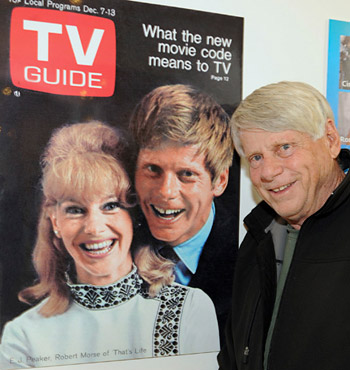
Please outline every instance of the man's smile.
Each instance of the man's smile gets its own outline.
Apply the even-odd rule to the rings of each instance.
[[[285,185],[282,185],[282,186],[271,189],[269,190],[275,193],[278,193],[283,191],[288,188],[292,186],[295,182],[290,183]]]
[[[151,203],[151,208],[156,216],[162,219],[169,220],[174,220],[184,212],[185,212],[185,209],[169,209],[171,208],[166,209],[158,207],[152,204]]]

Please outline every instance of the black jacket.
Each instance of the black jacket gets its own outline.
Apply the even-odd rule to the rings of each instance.
[[[284,288],[272,338],[268,362],[268,370],[344,370],[350,368],[350,240],[350,174],[343,181],[321,209],[305,221],[300,230],[293,258]],[[248,231],[240,249],[235,274],[233,292],[232,309],[226,330],[226,343],[218,358],[221,370],[263,370],[264,346],[271,318],[276,292],[276,273],[275,256],[271,233],[264,231],[276,215],[266,203],[261,202],[245,220]]]
[[[221,344],[223,341],[226,321],[230,310],[234,270],[237,256],[238,242],[238,222],[233,213],[225,208],[222,204],[220,199],[215,199],[216,212],[213,227],[201,253],[197,270],[190,282],[189,286],[202,289],[213,301],[216,311],[219,327]]]
[[[238,222],[235,210],[231,210],[224,205],[222,200],[219,198],[215,200],[216,212],[212,229],[202,251],[196,272],[190,281],[189,286],[202,289],[209,296],[213,302],[215,307],[218,320],[221,342],[223,342],[225,324],[230,310],[234,269],[238,246]],[[139,221],[138,227],[135,232],[135,244],[145,244],[145,241],[153,246],[160,243],[150,236],[146,222],[142,217]]]

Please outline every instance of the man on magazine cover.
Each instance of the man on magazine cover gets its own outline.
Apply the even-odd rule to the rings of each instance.
[[[215,305],[221,334],[222,335],[229,309],[238,238],[234,227],[237,223],[231,204],[224,204],[218,198],[224,191],[227,185],[233,156],[233,142],[228,116],[221,106],[209,96],[186,85],[170,85],[156,88],[143,98],[136,108],[132,117],[130,126],[137,149],[137,157],[135,175],[135,184],[141,208],[147,223],[142,219],[136,233],[140,243],[149,243],[155,245],[159,253],[175,262],[175,281],[182,284],[200,288],[210,296]],[[150,231],[154,239],[150,240],[146,235]]]
[[[313,370],[348,369],[350,362],[350,322],[349,318],[350,306],[349,284],[350,276],[349,222],[350,216],[350,178],[343,173],[350,165],[349,151],[341,149],[339,135],[335,127],[333,113],[327,101],[316,89],[304,83],[296,82],[283,82],[265,86],[255,91],[242,102],[233,115],[232,124],[236,149],[248,162],[251,180],[263,200],[245,219],[247,234],[239,250],[234,281],[232,308],[226,331],[226,342],[219,356],[220,370]]]

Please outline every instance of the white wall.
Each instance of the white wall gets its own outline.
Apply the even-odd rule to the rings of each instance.
[[[309,83],[325,94],[326,88],[327,54],[328,42],[328,19],[346,20],[350,19],[350,1],[344,0],[210,0],[134,0],[134,1],[200,10],[244,17],[243,98],[262,85],[283,80],[296,80]],[[109,370],[113,368],[155,370],[160,369],[205,370],[216,369],[215,356],[208,354],[203,356],[203,360],[195,356],[187,356],[182,359],[173,359],[165,364],[163,359],[127,361],[116,364],[92,364],[91,369]],[[254,194],[244,168],[241,177],[241,221],[256,203],[257,198]],[[74,370],[87,369],[87,365],[63,368]],[[244,230],[241,226],[240,241],[244,235]]]

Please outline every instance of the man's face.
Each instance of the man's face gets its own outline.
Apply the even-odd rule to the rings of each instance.
[[[276,133],[260,130],[241,130],[241,140],[245,156],[248,160],[251,180],[261,197],[282,217],[296,228],[300,228],[305,219],[321,208],[341,179],[342,174],[334,160],[338,155],[340,148],[337,134],[333,122],[327,125],[327,131],[325,136],[315,141],[307,134],[291,130]]]
[[[204,154],[198,155],[198,147],[194,145],[182,146],[170,142],[154,149],[143,149],[139,152],[135,177],[135,184],[142,210],[147,220],[151,233],[156,239],[164,241],[173,246],[177,245],[189,239],[197,233],[207,221],[210,211],[213,197],[221,195],[227,185],[228,171],[223,172],[214,185],[212,183],[210,174],[205,167]]]

